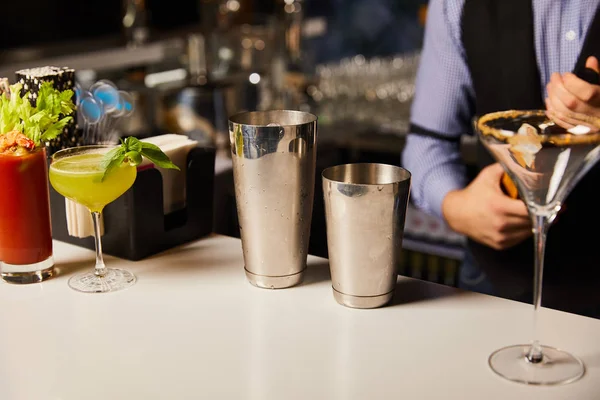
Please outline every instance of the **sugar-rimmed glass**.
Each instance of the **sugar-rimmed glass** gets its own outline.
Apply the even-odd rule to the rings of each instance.
[[[477,132],[483,144],[503,167],[517,187],[521,197],[527,205],[533,224],[535,257],[534,284],[534,340],[532,344],[519,344],[497,350],[489,357],[489,365],[498,374],[509,380],[536,385],[553,385],[570,383],[584,376],[585,367],[581,360],[565,351],[540,344],[537,338],[537,316],[541,302],[545,245],[547,232],[561,208],[564,200],[578,182],[600,158],[600,141],[599,124],[584,116],[587,123],[566,129],[551,121],[543,110],[532,110],[516,111],[512,110],[486,114],[476,121]]]

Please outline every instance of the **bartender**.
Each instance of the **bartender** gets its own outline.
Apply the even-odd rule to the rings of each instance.
[[[413,173],[412,199],[417,206],[444,219],[452,228],[468,237],[468,245],[460,276],[460,287],[525,302],[532,302],[534,259],[531,223],[526,206],[521,200],[507,196],[501,186],[503,170],[480,145],[477,168],[475,178],[468,180],[466,167],[462,162],[459,147],[460,135],[471,133],[473,116],[509,109],[546,109],[556,122],[568,125],[577,113],[600,116],[600,87],[578,78],[586,67],[598,72],[600,53],[600,16],[597,11],[599,0],[548,1],[544,0],[430,0],[423,52],[417,78],[417,89],[412,108],[411,129],[403,155],[403,165]],[[595,234],[600,226],[600,210],[598,206],[600,168],[597,164],[577,185],[566,200],[564,208],[548,233],[544,274],[543,306],[600,318],[600,252]]]

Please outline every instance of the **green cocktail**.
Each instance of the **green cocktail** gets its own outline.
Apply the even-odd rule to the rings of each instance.
[[[105,206],[124,194],[133,184],[136,178],[137,171],[136,167],[125,161],[118,164],[107,173],[105,159],[108,153],[117,147],[103,146],[85,146],[59,151],[53,155],[49,171],[49,180],[55,190],[67,198],[88,208],[93,219],[96,250],[96,263],[94,271],[76,275],[69,279],[69,286],[78,291],[88,293],[99,293],[115,291],[132,286],[137,279],[131,272],[120,269],[107,268],[103,260],[100,229],[100,223],[101,213]]]
[[[103,208],[126,192],[133,184],[136,178],[136,167],[124,163],[116,168],[102,180],[104,172],[102,165],[105,149],[100,148],[97,153],[94,149],[82,154],[77,154],[60,159],[51,165],[49,174],[50,182],[56,191],[66,197],[86,207],[92,212],[102,212]]]
[[[144,143],[133,137],[128,137],[118,146],[87,146],[67,149],[58,152],[53,155],[49,173],[50,182],[56,191],[67,198],[88,208],[92,215],[94,230],[96,253],[95,271],[74,276],[69,281],[70,287],[78,291],[88,293],[99,293],[115,291],[126,288],[134,284],[136,279],[132,273],[124,270],[107,268],[103,260],[100,227],[101,213],[106,205],[112,202],[122,195],[134,184],[137,174],[137,167],[144,157],[158,167],[180,170],[156,145]]]

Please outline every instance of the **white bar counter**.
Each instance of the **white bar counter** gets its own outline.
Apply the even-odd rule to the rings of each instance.
[[[487,365],[488,354],[501,347],[530,341],[532,306],[406,278],[399,278],[394,304],[375,310],[355,310],[338,305],[332,297],[327,260],[311,257],[304,285],[279,291],[259,289],[249,285],[244,275],[240,240],[216,235],[136,263],[106,257],[108,266],[127,268],[139,277],[136,285],[124,291],[106,294],[81,294],[68,288],[67,279],[75,272],[92,268],[94,252],[55,241],[55,259],[61,275],[41,284],[22,286],[0,283],[0,400],[235,399],[279,400],[296,399],[458,399],[462,400],[565,399],[600,399],[600,321],[547,309],[541,310],[542,343],[568,350],[582,358],[588,370],[579,382],[557,387],[530,387],[500,379]]]

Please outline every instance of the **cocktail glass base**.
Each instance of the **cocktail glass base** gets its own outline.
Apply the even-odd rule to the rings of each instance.
[[[71,288],[77,291],[85,293],[103,293],[112,292],[125,289],[135,284],[137,278],[131,272],[124,270],[107,268],[104,275],[100,276],[92,272],[85,273],[76,275],[70,278],[68,283]]]
[[[47,280],[55,275],[54,261],[52,255],[49,258],[41,262],[25,265],[16,265],[0,262],[0,276],[5,282],[16,284],[23,284],[38,283]]]
[[[506,347],[498,350],[489,357],[489,365],[495,373],[511,381],[532,385],[560,385],[574,382],[581,378],[585,372],[585,368],[581,360],[571,354],[555,348],[547,346],[541,346],[544,355],[542,361],[535,363],[529,362],[526,356],[531,346],[523,344]]]

